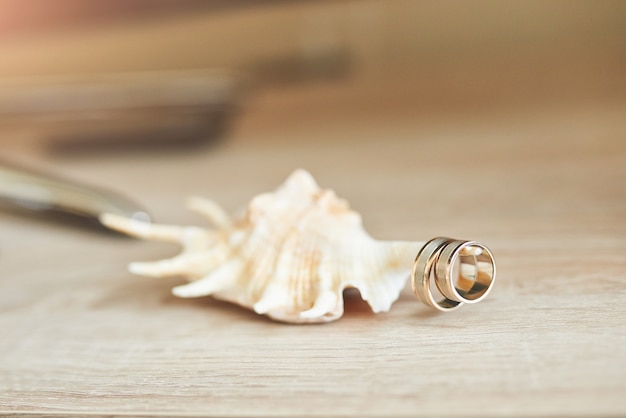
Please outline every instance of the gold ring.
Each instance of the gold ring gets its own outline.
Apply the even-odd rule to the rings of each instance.
[[[442,237],[437,237],[427,242],[418,253],[413,266],[412,279],[413,290],[419,300],[428,305],[440,311],[448,311],[456,309],[465,303],[475,303],[484,299],[490,291],[495,280],[496,270],[494,258],[490,250],[481,243],[474,241],[465,241]],[[438,299],[433,295],[434,289],[440,294]]]

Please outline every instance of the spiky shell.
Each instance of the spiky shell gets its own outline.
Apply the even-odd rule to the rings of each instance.
[[[399,241],[378,241],[371,238],[363,228],[360,215],[350,209],[346,201],[337,197],[333,190],[321,190],[309,172],[297,170],[275,192],[262,194],[253,198],[244,214],[232,220],[215,202],[195,197],[189,201],[190,208],[207,216],[216,228],[210,229],[152,224],[108,214],[102,216],[102,222],[111,228],[142,238],[181,243],[184,249],[181,254],[171,259],[145,263],[131,263],[128,270],[139,275],[156,277],[182,275],[191,282],[174,288],[172,293],[181,297],[196,297],[208,295],[246,307],[276,320],[292,323],[330,322],[343,315],[343,289],[355,287],[375,313],[388,311],[408,279],[414,256],[424,243]]]

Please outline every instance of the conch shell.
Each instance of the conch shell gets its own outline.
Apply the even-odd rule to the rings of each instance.
[[[179,243],[184,247],[182,253],[174,258],[154,262],[132,263],[128,267],[132,273],[155,277],[182,275],[191,282],[172,289],[175,295],[186,298],[210,295],[218,299],[235,303],[276,320],[291,323],[314,323],[334,321],[343,315],[343,291],[347,288],[356,288],[375,313],[388,311],[409,278],[415,256],[424,242],[384,241],[373,240],[363,228],[360,215],[350,209],[346,201],[337,197],[333,190],[322,190],[308,172],[298,169],[274,192],[255,196],[242,216],[231,218],[215,202],[195,197],[189,201],[189,208],[206,216],[215,225],[213,229],[152,224],[108,214],[102,216],[102,223],[114,229],[140,238]]]

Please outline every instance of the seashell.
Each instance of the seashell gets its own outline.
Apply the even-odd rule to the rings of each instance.
[[[102,216],[101,221],[109,227],[136,237],[177,243],[183,246],[183,252],[173,258],[154,262],[131,263],[128,269],[134,274],[157,277],[183,275],[190,283],[173,288],[174,295],[186,298],[210,295],[218,299],[235,303],[276,320],[291,323],[316,323],[336,320],[343,315],[343,291],[347,288],[357,288],[374,313],[388,311],[399,295],[410,275],[415,255],[424,242],[376,241],[364,230],[360,216],[331,190],[321,190],[311,175],[303,170],[296,170],[275,192],[262,194],[254,197],[243,214],[232,218],[213,201],[201,198],[190,198],[188,206],[207,217],[214,227],[209,229],[192,226],[159,225],[108,214]]]

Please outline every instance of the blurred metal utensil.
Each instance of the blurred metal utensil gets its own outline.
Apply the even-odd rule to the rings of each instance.
[[[113,213],[140,220],[149,221],[150,217],[143,208],[125,197],[113,192],[104,189],[88,186],[38,173],[34,171],[11,165],[0,163],[0,202],[9,206],[37,212],[46,212],[69,215],[91,221],[98,221],[99,216],[103,213]]]

